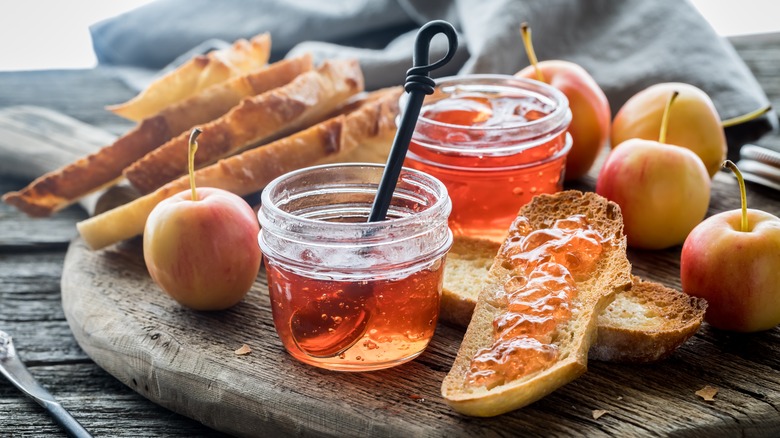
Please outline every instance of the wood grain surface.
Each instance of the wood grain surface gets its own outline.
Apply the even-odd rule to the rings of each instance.
[[[590,435],[700,434],[710,436],[727,436],[747,432],[765,435],[780,434],[780,329],[748,336],[736,336],[705,328],[669,359],[655,365],[637,366],[591,363],[588,374],[527,408],[492,419],[467,418],[452,411],[442,400],[438,388],[455,358],[463,330],[440,324],[429,348],[415,361],[390,370],[367,373],[340,373],[321,370],[297,362],[286,353],[274,331],[265,277],[261,274],[247,299],[225,312],[195,312],[184,309],[161,292],[146,273],[139,238],[103,251],[92,252],[78,239],[71,244],[63,267],[62,290],[64,312],[79,344],[96,363],[130,387],[156,403],[222,431],[241,436],[253,436],[259,430],[273,431],[274,435],[471,436],[482,434],[510,435],[519,431],[534,435],[583,433]],[[678,250],[630,253],[636,273],[679,288]],[[734,199],[728,192],[737,188],[731,179],[719,173],[712,196]],[[719,388],[715,402],[706,402],[694,393],[707,385]],[[246,342],[254,351],[248,356],[237,356],[233,351]],[[597,420],[592,417],[597,409],[609,412]],[[762,206],[779,214],[778,204]]]
[[[427,436],[443,435],[684,436],[779,436],[780,328],[748,337],[718,332],[706,326],[670,358],[658,364],[639,367],[592,362],[587,375],[526,409],[494,419],[470,419],[450,412],[438,397],[438,384],[455,355],[452,343],[462,332],[441,324],[430,348],[414,362],[393,370],[362,374],[335,374],[300,365],[285,354],[273,331],[259,280],[248,300],[233,310],[216,314],[171,313],[170,317],[194,321],[209,350],[219,352],[202,366],[211,367],[219,360],[231,362],[233,369],[250,368],[248,376],[267,379],[261,388],[282,396],[265,399],[264,424],[253,431],[253,435],[274,436],[283,433],[307,436],[333,429],[336,421],[349,421],[355,428],[338,430],[338,435],[400,435],[411,429]],[[14,335],[17,350],[32,372],[94,436],[159,437],[223,436],[223,434],[150,401],[160,374],[136,376],[136,382],[152,383],[148,392],[123,383],[96,364],[79,346],[64,316],[60,285],[66,248],[76,235],[75,223],[87,216],[79,207],[69,208],[53,218],[31,220],[6,205],[0,203],[0,328]],[[0,106],[43,105],[119,136],[132,125],[102,109],[105,105],[126,100],[134,94],[106,68],[87,70],[0,73]],[[38,406],[5,381],[0,381],[0,436],[65,436],[61,429]],[[780,33],[733,38],[731,42],[761,83],[776,108],[780,108]],[[637,274],[679,288],[679,247],[659,252],[630,252]],[[188,338],[179,331],[163,332],[168,325],[159,314],[170,302],[157,308],[141,306],[136,311],[147,316],[161,335],[143,332],[124,347],[145,348],[157,355]],[[735,180],[725,173],[716,176],[710,214],[736,207]],[[780,193],[750,184],[747,191],[752,206],[780,214]],[[123,275],[141,275],[137,243],[112,249],[115,255],[99,257],[115,261],[124,258],[132,261]],[[0,174],[0,193],[18,189],[29,181]],[[719,388],[714,402],[705,402],[693,393],[707,384]],[[324,406],[328,413],[300,409],[285,417],[273,413],[290,406]],[[235,342],[249,343],[255,351],[247,357],[234,357]],[[227,329],[235,338],[220,338],[210,332],[216,327],[223,331],[226,319],[240,326]],[[780,134],[764,136],[758,143],[780,149]],[[96,257],[74,243],[69,257]],[[593,189],[593,175],[572,187]],[[260,361],[274,359],[274,368],[255,367]],[[607,410],[604,416],[593,420],[592,410]],[[249,327],[256,331],[252,340],[244,336]],[[246,317],[232,312],[246,312]]]

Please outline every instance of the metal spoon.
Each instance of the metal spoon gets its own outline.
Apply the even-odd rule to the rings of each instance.
[[[0,330],[0,372],[15,386],[42,406],[66,432],[68,436],[79,438],[92,438],[91,434],[84,429],[82,425],[65,410],[60,403],[55,400],[53,396],[34,379],[17,355],[11,336],[5,332]]]

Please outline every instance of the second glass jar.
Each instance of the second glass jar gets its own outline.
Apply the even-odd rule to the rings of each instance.
[[[542,82],[503,75],[471,75],[438,79],[434,95],[426,97],[404,165],[432,175],[444,183],[452,201],[452,213],[449,219],[450,228],[456,236],[478,237],[501,241],[520,208],[538,194],[558,192],[562,189],[566,156],[571,147],[571,137],[567,132],[571,117],[567,98],[558,90]]]

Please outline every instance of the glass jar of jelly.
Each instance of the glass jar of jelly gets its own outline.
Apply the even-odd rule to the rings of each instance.
[[[291,355],[302,362],[327,369],[347,371],[363,371],[391,367],[413,359],[423,351],[433,335],[438,317],[445,256],[453,241],[447,222],[451,207],[445,186],[433,177],[411,169],[402,170],[385,222],[367,222],[384,166],[369,164],[343,164],[312,167],[288,173],[271,182],[262,193],[262,207],[258,213],[261,229],[258,239],[264,258],[275,327],[284,346]]]
[[[480,237],[500,241],[521,207],[538,194],[558,192],[562,189],[566,158],[572,143],[567,130],[572,118],[567,99],[562,92],[542,82],[502,75],[470,75],[437,79],[434,94],[425,99],[404,165],[431,174],[446,185],[453,205],[449,223],[455,236]]]

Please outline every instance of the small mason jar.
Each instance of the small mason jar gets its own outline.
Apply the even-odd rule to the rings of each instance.
[[[258,213],[261,229],[258,239],[264,256],[275,327],[287,351],[301,362],[328,369],[347,371],[363,371],[391,367],[413,359],[423,351],[433,335],[438,317],[445,257],[452,243],[452,235],[446,223],[452,206],[444,184],[420,171],[403,169],[385,221],[368,223],[368,218],[384,166],[369,164],[342,164],[311,167],[288,173],[271,182],[262,193],[262,207]]]
[[[448,222],[455,236],[481,237],[501,241],[520,208],[538,194],[558,192],[562,189],[566,158],[572,144],[571,137],[567,132],[571,117],[567,99],[562,92],[542,82],[505,75],[469,75],[437,79],[434,94],[425,99],[404,165],[432,175],[444,183],[454,206]]]

